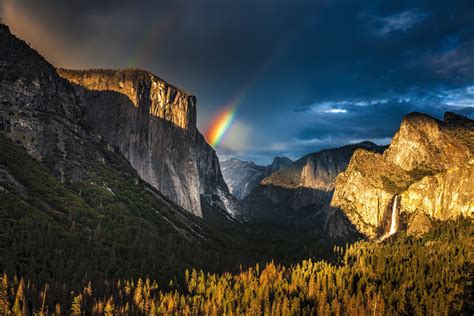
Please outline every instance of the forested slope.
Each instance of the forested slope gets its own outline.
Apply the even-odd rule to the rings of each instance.
[[[0,134],[0,269],[8,273],[19,273],[34,280],[62,282],[66,280],[74,283],[84,278],[101,279],[148,274],[156,278],[163,277],[167,278],[189,266],[199,266],[220,265],[217,254],[222,251],[222,235],[208,227],[200,219],[177,206],[141,180],[125,160],[104,150],[104,154],[110,158],[108,165],[87,165],[89,178],[77,183],[68,185],[62,183],[44,166],[32,158],[22,149]]]

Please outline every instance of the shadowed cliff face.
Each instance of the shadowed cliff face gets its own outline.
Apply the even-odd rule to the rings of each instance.
[[[27,150],[28,154],[41,161],[63,182],[74,182],[80,180],[84,175],[83,167],[72,161],[77,158],[81,160],[103,161],[104,157],[94,146],[94,139],[83,127],[84,123],[80,107],[73,88],[69,83],[58,76],[54,68],[41,56],[24,42],[12,35],[6,25],[0,25],[0,123],[0,132],[4,132],[8,138],[21,145]]]
[[[473,216],[474,206],[473,160],[474,130],[474,121],[452,113],[446,113],[444,122],[420,113],[413,113],[405,116],[389,147],[383,155],[362,150],[355,152],[346,171],[340,174],[337,178],[331,206],[343,210],[355,226],[368,237],[375,238],[384,233],[386,224],[383,219],[387,217],[395,195],[399,195],[400,210],[410,222],[418,223],[427,221],[411,221],[409,217],[422,213],[436,219],[443,220],[454,218],[460,215]],[[422,226],[417,229],[423,231]]]
[[[250,161],[243,161],[233,158],[232,159],[226,160],[221,163],[222,173],[227,184],[231,192],[237,199],[241,200],[250,193],[253,188],[259,184],[264,177],[265,167],[257,165]]]
[[[88,125],[105,137],[105,139],[120,150],[137,171],[140,177],[165,194],[179,205],[197,215],[202,217],[201,202],[201,195],[221,194],[231,199],[230,195],[221,174],[218,160],[214,150],[209,146],[196,127],[196,101],[194,97],[170,85],[148,72],[140,70],[67,70],[59,69],[59,74],[74,84],[76,92],[80,97],[84,106],[85,118]]]

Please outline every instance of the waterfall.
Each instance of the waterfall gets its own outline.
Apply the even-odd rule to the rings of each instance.
[[[390,236],[397,232],[397,224],[398,218],[397,220],[398,215],[397,211],[398,209],[399,197],[400,199],[399,195],[395,195],[394,198],[392,206],[392,210],[391,221],[390,230],[388,235]]]
[[[383,236],[378,239],[378,243],[384,240],[397,232],[398,216],[398,210],[400,201],[400,197],[399,195],[395,195],[392,202],[392,210],[390,226],[389,232],[386,232]]]

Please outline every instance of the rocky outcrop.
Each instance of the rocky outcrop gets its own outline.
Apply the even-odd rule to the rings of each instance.
[[[405,116],[389,147],[383,155],[360,150],[354,154],[346,171],[340,174],[337,178],[331,206],[343,210],[351,221],[362,233],[371,238],[379,237],[387,232],[390,226],[392,204],[395,196],[399,196],[401,218],[409,218],[414,214],[421,212],[433,218],[444,220],[461,215],[473,216],[474,186],[472,180],[472,158],[474,139],[474,121],[452,113],[447,113],[443,122],[420,113],[413,113]]]
[[[419,236],[424,234],[428,232],[432,226],[430,219],[425,213],[421,212],[416,212],[411,218],[407,226],[407,234],[410,235]]]
[[[292,163],[291,159],[284,157],[274,157],[272,163],[266,167],[257,165],[250,161],[244,161],[233,158],[226,160],[221,163],[222,173],[231,193],[238,199],[241,200],[247,196],[253,188],[254,188],[260,183],[263,178],[272,174],[275,172],[285,168]]]
[[[85,120],[92,128],[120,150],[142,178],[179,205],[197,215],[202,217],[201,196],[229,194],[228,189],[222,177],[216,153],[207,143],[196,127],[196,101],[195,97],[167,83],[149,72],[135,69],[115,70],[70,70],[60,69],[57,73],[74,84],[76,93],[84,105]]]
[[[319,225],[334,231],[328,232],[335,236],[347,231],[347,227],[339,227],[336,223],[346,222],[329,208],[335,181],[337,175],[345,170],[353,154],[357,149],[364,148],[380,152],[385,148],[369,142],[349,145],[339,148],[325,150],[307,155],[296,161],[284,169],[276,172],[263,180],[243,201],[243,209],[247,217],[256,221],[273,222],[286,225],[291,224]]]

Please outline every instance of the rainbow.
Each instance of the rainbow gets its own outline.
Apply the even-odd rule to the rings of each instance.
[[[295,32],[286,32],[275,46],[273,50],[266,60],[258,67],[255,70],[245,83],[241,87],[236,95],[232,98],[230,102],[227,102],[217,114],[211,122],[205,133],[205,137],[208,143],[214,148],[218,146],[233,123],[238,108],[241,104],[243,100],[248,94],[260,75],[266,70],[276,57],[279,51],[286,46],[287,43],[292,39]]]
[[[215,117],[209,126],[205,134],[205,137],[212,147],[217,147],[222,140],[232,123],[235,117],[236,112],[237,108],[239,102],[232,102],[223,108]]]

